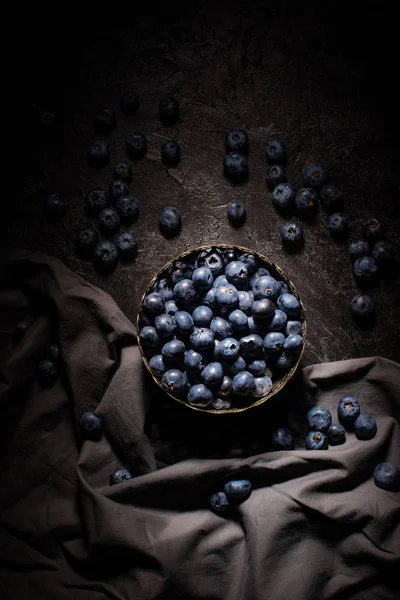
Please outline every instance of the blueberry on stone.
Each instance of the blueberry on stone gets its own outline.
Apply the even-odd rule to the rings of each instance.
[[[318,206],[318,196],[316,191],[312,188],[304,187],[299,190],[296,194],[295,199],[295,207],[297,212],[300,217],[304,219],[313,218],[317,212]]]
[[[349,227],[349,220],[346,214],[341,212],[337,212],[330,215],[328,219],[328,228],[332,236],[339,238],[343,238],[347,236]]]
[[[356,436],[360,439],[372,439],[375,435],[377,431],[377,426],[375,418],[371,415],[367,413],[360,413],[354,422],[354,429]]]
[[[354,422],[360,413],[360,405],[358,400],[355,396],[351,395],[344,395],[340,400],[338,404],[337,412],[340,422],[347,426],[353,426]]]
[[[162,314],[164,311],[165,302],[164,298],[160,293],[156,292],[151,292],[145,296],[143,303],[144,308],[149,312],[155,314]]]
[[[139,107],[139,99],[138,95],[136,91],[132,89],[128,89],[123,91],[120,97],[120,106],[121,110],[124,114],[131,115],[136,113]]]
[[[350,243],[349,248],[349,252],[352,262],[354,262],[358,259],[370,254],[370,247],[369,243],[365,240],[358,240]]]
[[[223,162],[224,172],[227,177],[234,181],[242,181],[247,178],[248,174],[248,163],[247,156],[243,154],[236,152],[230,152],[224,156]]]
[[[54,384],[58,378],[59,374],[59,368],[57,364],[54,360],[49,359],[45,359],[40,362],[38,369],[37,375],[39,384],[43,387],[48,387]]]
[[[234,499],[242,499],[246,498],[250,495],[251,491],[251,484],[249,480],[243,479],[237,480],[232,480],[228,482],[224,485],[224,491],[227,496]]]
[[[335,184],[331,182],[324,185],[321,190],[320,195],[320,201],[322,206],[326,212],[331,213],[339,212],[343,210],[343,191]]]
[[[94,216],[98,215],[103,209],[107,207],[108,200],[107,199],[107,194],[104,189],[96,188],[89,191],[86,196],[85,201],[86,210],[89,215]]]
[[[109,200],[113,203],[115,203],[117,199],[128,194],[129,190],[127,182],[123,180],[116,179],[110,184],[109,189]]]
[[[291,431],[289,428],[281,427],[283,428],[278,428],[273,431],[271,435],[271,445],[273,450],[294,450],[294,439]]]
[[[270,167],[267,171],[266,178],[266,182],[269,187],[273,189],[278,185],[282,183],[287,183],[287,175],[285,167],[277,164]]]
[[[132,179],[132,171],[131,167],[128,162],[124,161],[118,161],[113,167],[113,174],[114,180],[125,181],[126,183],[130,183]]]
[[[128,232],[120,231],[114,238],[114,243],[118,250],[118,255],[121,260],[128,261],[133,260],[137,253],[138,245],[136,237],[132,234]]]
[[[181,152],[179,142],[172,140],[168,140],[162,145],[161,150],[161,158],[165,165],[170,166],[176,165],[179,161],[181,156]]]
[[[326,433],[331,425],[332,423],[332,417],[330,411],[326,408],[322,406],[314,406],[307,412],[306,419],[307,426],[310,431],[317,431]]]
[[[48,351],[48,355],[50,359],[56,362],[60,359],[60,348],[58,344],[57,343],[53,343],[49,346]]]
[[[355,278],[361,282],[369,283],[373,282],[376,278],[378,273],[378,267],[374,259],[368,256],[365,256],[360,258],[355,261],[353,267],[353,271]]]
[[[157,347],[160,343],[160,338],[154,326],[146,325],[140,330],[139,334],[140,340],[143,346],[147,348],[152,348]]]
[[[280,230],[281,238],[282,245],[288,250],[297,250],[303,245],[304,239],[303,228],[301,224],[294,222],[287,222],[282,225]]]
[[[399,487],[400,479],[400,475],[399,471],[395,465],[388,461],[378,464],[375,468],[373,474],[374,481],[377,486],[383,489],[393,491],[397,491]]]
[[[94,122],[95,129],[100,133],[110,133],[116,126],[116,113],[113,107],[109,106],[105,106],[99,110],[95,117]]]
[[[163,374],[161,380],[161,384],[163,388],[172,393],[178,394],[185,391],[187,381],[184,373],[177,369],[169,369]]]
[[[233,393],[236,394],[246,396],[250,394],[253,391],[255,379],[253,375],[247,371],[241,371],[234,376],[233,381]]]
[[[254,387],[252,393],[256,398],[260,398],[264,397],[268,395],[272,388],[272,382],[269,376],[266,375],[258,377],[255,377],[254,382]]]
[[[214,512],[219,513],[225,513],[230,510],[231,506],[227,497],[224,492],[220,491],[212,494],[209,499],[209,503],[210,507]]]
[[[112,472],[109,479],[109,484],[110,486],[125,482],[131,479],[133,477],[132,476],[128,469],[124,467],[119,467]]]
[[[133,159],[139,159],[143,157],[147,151],[147,138],[143,133],[139,132],[134,132],[127,135],[125,139],[125,146],[127,154]]]
[[[99,213],[98,218],[98,225],[101,232],[105,235],[111,236],[119,229],[120,225],[120,220],[119,216],[117,212],[114,208],[105,208]]]
[[[95,168],[99,168],[103,167],[108,163],[110,155],[109,144],[104,140],[97,140],[90,144],[87,153],[87,161],[89,165]]]
[[[137,218],[139,214],[139,202],[138,198],[131,195],[123,195],[116,200],[115,208],[119,216],[122,223],[129,224],[133,222]]]
[[[98,234],[96,230],[90,228],[86,228],[79,231],[76,236],[76,245],[77,251],[80,257],[86,259],[92,259],[94,250],[98,240]]]
[[[167,125],[171,125],[175,123],[178,119],[180,110],[179,103],[177,99],[169,96],[160,101],[159,108],[159,117],[163,124]]]
[[[65,199],[61,193],[56,191],[52,191],[47,193],[45,197],[45,209],[48,215],[55,217],[62,216],[65,211],[66,205]]]
[[[233,200],[227,204],[227,213],[230,223],[235,226],[239,226],[243,224],[246,219],[246,206],[242,201],[238,200]]]
[[[328,444],[333,445],[338,445],[344,443],[346,438],[345,433],[345,428],[340,424],[332,424],[327,431]]]
[[[270,164],[284,164],[286,160],[286,151],[284,143],[280,140],[271,140],[267,145],[266,151],[266,155],[267,159]]]
[[[306,166],[303,172],[303,179],[304,187],[311,188],[319,192],[326,183],[328,183],[329,177],[328,173],[322,166],[314,164]]]
[[[225,144],[227,153],[232,152],[236,152],[244,154],[248,154],[249,143],[248,136],[246,132],[242,130],[230,130],[226,135]]]
[[[178,234],[181,228],[181,216],[178,210],[174,207],[166,207],[160,212],[158,220],[161,233],[166,237],[172,237]]]
[[[371,245],[375,244],[376,242],[385,238],[385,229],[383,225],[375,218],[368,219],[363,228],[363,236]]]
[[[100,439],[103,431],[103,425],[104,427],[103,419],[100,414],[95,411],[85,411],[82,415],[79,421],[79,432],[82,439],[86,439],[96,441]]]
[[[164,361],[163,357],[160,353],[156,355],[152,356],[149,361],[149,365],[152,372],[156,377],[161,378],[164,373],[166,372],[167,368]]]
[[[214,332],[210,329],[201,327],[202,328],[195,328],[193,332],[190,337],[190,343],[193,348],[197,351],[201,352],[209,349],[213,347],[215,338]]]
[[[327,436],[323,433],[319,431],[310,431],[306,437],[305,442],[305,446],[307,450],[321,450],[328,449],[328,443]]]
[[[93,260],[94,266],[98,272],[106,274],[112,271],[116,268],[118,261],[118,250],[116,246],[109,241],[101,241],[96,244],[94,251]]]
[[[350,306],[352,315],[355,320],[363,320],[370,319],[374,313],[374,301],[372,297],[367,294],[356,294],[351,301]]]
[[[188,403],[194,406],[202,408],[209,406],[212,402],[213,396],[212,392],[203,384],[196,384],[191,387],[187,395],[187,399]]]
[[[263,340],[260,335],[253,333],[243,337],[239,340],[240,348],[240,353],[244,358],[249,359],[255,359],[261,357],[263,353]]]
[[[272,198],[273,202],[277,209],[283,212],[289,212],[293,209],[294,205],[294,201],[296,196],[296,192],[294,187],[289,183],[281,183],[274,187],[272,194]]]
[[[384,240],[379,240],[374,244],[372,248],[371,255],[374,260],[379,267],[385,267],[393,262],[394,256],[393,248],[390,243]]]
[[[300,311],[300,304],[296,297],[289,293],[284,293],[279,296],[277,302],[277,307],[281,310],[285,312],[290,318],[295,318],[299,315]]]

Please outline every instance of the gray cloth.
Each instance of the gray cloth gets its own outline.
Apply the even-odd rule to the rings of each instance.
[[[371,474],[378,463],[389,459],[400,467],[400,365],[377,357],[310,366],[299,372],[284,392],[259,409],[236,415],[206,415],[169,403],[145,372],[137,346],[135,329],[110,296],[85,282],[53,258],[19,249],[1,248],[0,253],[0,421],[1,425],[0,514],[0,597],[5,600],[191,599],[196,600],[378,600],[399,598],[400,538],[400,494],[376,488]],[[357,395],[363,411],[375,414],[379,431],[374,439],[363,442],[348,432],[345,444],[322,451],[304,450],[305,412],[316,403],[328,407],[336,420],[337,401],[345,392]],[[253,492],[230,519],[218,516],[208,509],[208,496],[226,480],[245,476],[253,483]],[[51,388],[42,389],[36,379],[37,366],[52,340],[60,341],[63,374]],[[105,433],[100,441],[80,443],[76,424],[83,411],[96,409],[105,419]],[[274,426],[291,426],[296,438],[296,450],[270,452],[269,433]],[[10,336],[16,321],[29,312],[35,320],[21,341],[14,345]],[[120,464],[130,469],[134,477],[126,483],[109,487],[109,474]]]

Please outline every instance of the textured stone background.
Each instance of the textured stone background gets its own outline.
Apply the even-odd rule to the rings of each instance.
[[[315,2],[191,2],[184,8],[173,2],[160,8],[150,1],[140,8],[131,3],[94,7],[85,14],[73,4],[53,11],[50,4],[42,2],[26,9],[26,21],[16,24],[7,62],[8,107],[3,115],[7,149],[5,193],[1,203],[2,240],[57,256],[77,273],[110,293],[130,319],[135,320],[138,302],[152,275],[166,262],[191,246],[218,243],[237,243],[269,255],[296,285],[305,305],[308,323],[308,340],[303,362],[307,364],[378,354],[395,360],[400,359],[399,277],[384,282],[374,291],[379,319],[373,330],[361,331],[352,323],[348,303],[356,291],[346,245],[333,242],[326,228],[326,216],[321,211],[314,224],[305,224],[306,246],[299,255],[287,255],[281,247],[279,229],[282,219],[274,209],[264,182],[266,142],[275,135],[287,140],[289,181],[300,186],[302,167],[311,162],[323,163],[346,192],[346,210],[351,220],[351,239],[358,239],[362,223],[373,215],[383,222],[399,257],[399,227],[400,223],[397,130],[398,99],[395,82],[395,36],[391,36],[392,16],[383,11],[348,13],[337,4],[325,9]],[[140,219],[130,229],[137,235],[140,248],[136,263],[120,267],[107,279],[95,273],[90,263],[79,261],[74,250],[74,233],[88,221],[83,212],[84,196],[92,186],[109,186],[112,162],[125,158],[124,137],[132,129],[145,132],[150,146],[146,158],[133,164],[132,192],[140,199]],[[250,135],[250,179],[245,185],[233,186],[222,174],[225,131],[243,127]],[[95,172],[85,162],[86,148],[94,138],[93,115],[107,102],[117,109],[118,125],[109,138],[112,154],[110,166]],[[48,184],[60,190],[68,200],[68,210],[61,223],[48,223],[43,213],[39,191]],[[158,232],[157,215],[165,205],[177,206],[182,213],[183,227],[180,237],[167,241]],[[165,128],[158,119],[158,102],[166,95],[175,95],[181,103],[181,119],[175,127]],[[245,226],[235,231],[226,219],[226,205],[233,197],[245,200],[249,214]],[[167,170],[160,161],[160,145],[167,139],[179,139],[183,156],[177,168]],[[140,96],[140,108],[136,116],[127,118],[119,111],[119,95],[127,86],[135,86]],[[54,132],[45,136],[37,131],[33,115],[41,105],[53,109],[58,120]]]

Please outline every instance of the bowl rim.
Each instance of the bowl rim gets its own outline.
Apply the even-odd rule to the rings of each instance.
[[[293,283],[289,280],[280,267],[276,264],[268,257],[257,251],[235,244],[218,243],[194,247],[185,251],[167,262],[151,279],[145,290],[140,301],[136,318],[137,338],[139,348],[143,362],[149,374],[163,392],[176,402],[186,407],[196,411],[211,414],[234,414],[244,412],[261,405],[280,392],[293,376],[297,370],[301,361],[305,349],[307,332],[306,317],[304,306]],[[238,250],[243,253],[249,253],[254,255],[277,272],[281,278],[288,286],[292,294],[296,297],[300,304],[300,318],[303,328],[302,335],[304,342],[301,350],[295,363],[276,384],[273,383],[271,390],[267,395],[257,399],[247,406],[239,407],[232,407],[228,409],[221,410],[205,407],[204,408],[193,406],[183,399],[175,396],[166,390],[162,385],[160,380],[153,374],[143,348],[140,338],[140,320],[143,310],[144,299],[160,276],[170,268],[176,261],[180,261],[184,258],[195,253],[214,248],[231,249]]]

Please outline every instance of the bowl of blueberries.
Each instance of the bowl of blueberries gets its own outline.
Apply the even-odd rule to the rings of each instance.
[[[140,302],[137,320],[138,342],[144,364],[154,381],[174,400],[194,410],[218,414],[241,412],[264,403],[282,389],[294,374],[303,354],[306,336],[306,324],[304,308],[294,286],[277,265],[259,253],[244,247],[221,244],[216,246],[195,248],[183,253],[166,264],[151,280]]]

